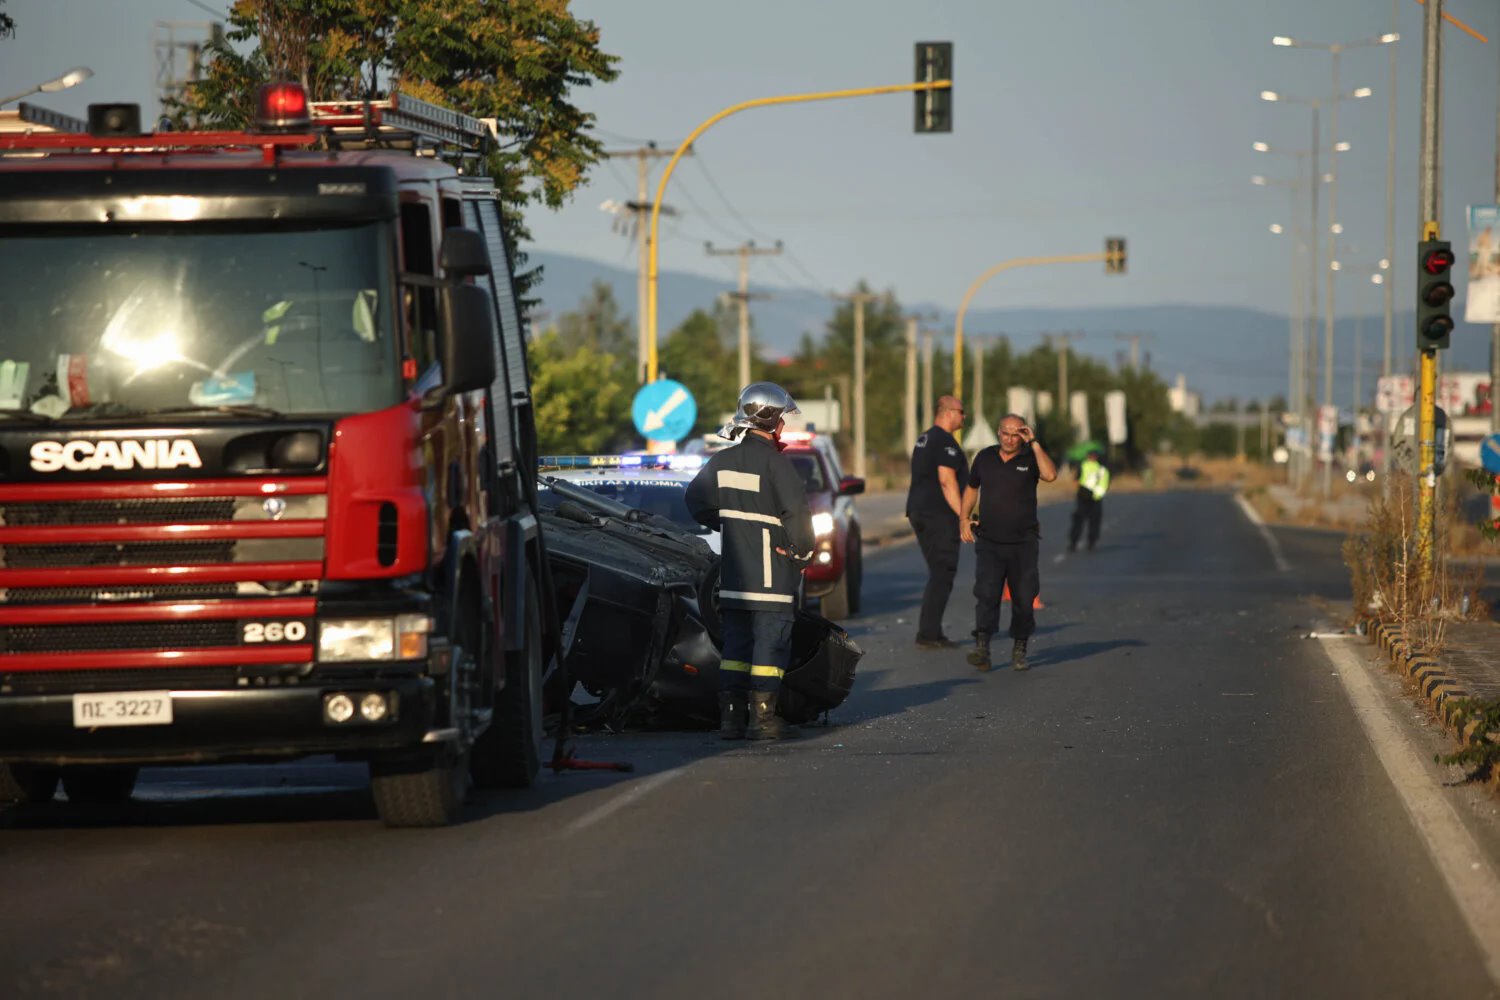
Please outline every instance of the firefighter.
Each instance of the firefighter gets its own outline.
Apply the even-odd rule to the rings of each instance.
[[[1071,525],[1068,552],[1076,552],[1079,541],[1087,524],[1087,550],[1095,549],[1100,533],[1102,520],[1102,503],[1110,484],[1110,474],[1097,449],[1090,449],[1078,469],[1078,487]]]
[[[696,521],[721,534],[720,600],[723,642],[720,677],[721,738],[782,739],[798,734],[775,715],[775,703],[781,680],[790,664],[795,601],[803,565],[812,557],[815,538],[803,483],[791,462],[780,453],[779,438],[785,416],[800,412],[787,391],[771,382],[758,382],[741,390],[734,417],[719,433],[739,444],[714,454],[685,491],[687,507]]]

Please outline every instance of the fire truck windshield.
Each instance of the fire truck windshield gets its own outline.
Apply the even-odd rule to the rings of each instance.
[[[0,414],[23,412],[63,421],[109,411],[149,414],[192,407],[257,407],[292,415],[363,412],[388,407],[403,398],[394,319],[392,237],[385,222],[343,226],[254,230],[188,226],[31,228],[0,233],[0,302],[6,303],[6,321],[0,325]]]

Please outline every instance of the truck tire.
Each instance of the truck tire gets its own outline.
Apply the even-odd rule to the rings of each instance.
[[[22,763],[0,764],[0,804],[26,804],[50,802],[54,798],[59,780],[59,768],[50,766]]]
[[[834,585],[832,589],[821,598],[821,613],[823,617],[832,620],[840,620],[848,618],[850,614],[849,576],[847,563],[845,571]]]
[[[459,754],[446,747],[432,753],[403,762],[372,762],[370,766],[372,794],[379,817],[387,827],[400,828],[447,826],[455,821],[466,797],[469,776],[467,754]]]
[[[862,607],[862,578],[863,574],[862,541],[861,536],[856,532],[851,536],[846,552],[846,567],[844,576],[847,581],[848,602],[850,615],[859,615]]]
[[[483,789],[527,788],[533,785],[540,770],[544,737],[542,633],[539,596],[535,583],[528,574],[526,594],[526,640],[523,648],[505,655],[505,688],[498,693],[492,723],[476,742],[471,755],[471,771],[476,787]]]
[[[371,795],[375,800],[375,811],[386,826],[449,826],[458,819],[469,790],[469,747],[461,741],[421,750],[404,760],[371,760]],[[457,620],[449,623],[449,638],[453,645],[453,663],[449,675],[449,726],[463,727],[464,722],[455,717],[464,703],[453,685],[471,672],[469,661],[483,649],[483,637],[479,633],[471,603],[463,603],[462,594],[454,612]]]
[[[134,766],[69,767],[62,771],[62,786],[70,802],[93,805],[111,805],[124,803],[132,797],[139,773],[139,768]]]

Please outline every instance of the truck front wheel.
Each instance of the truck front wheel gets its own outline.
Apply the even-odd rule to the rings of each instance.
[[[372,794],[379,817],[387,827],[434,827],[450,825],[456,820],[466,797],[468,782],[468,754],[459,754],[447,746],[425,755],[401,762],[372,762],[370,766]]]
[[[471,768],[475,785],[482,789],[524,788],[533,786],[540,769],[544,736],[542,634],[539,595],[535,584],[528,574],[526,594],[525,633],[522,648],[504,656],[505,687],[498,693],[492,723],[476,742],[473,750]]]

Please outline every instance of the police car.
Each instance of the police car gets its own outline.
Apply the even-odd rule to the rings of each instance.
[[[864,479],[844,475],[836,447],[830,437],[812,430],[785,430],[779,437],[782,453],[791,461],[802,480],[813,517],[813,526],[816,539],[814,556],[803,572],[805,597],[819,597],[822,616],[837,621],[860,612],[862,597],[862,531],[853,497],[865,491]],[[683,460],[706,456],[732,445],[714,433],[689,443],[693,452],[679,456]]]
[[[543,456],[539,459],[540,489],[546,493],[548,478],[553,477],[583,488],[629,507],[666,518],[681,530],[701,536],[717,555],[720,551],[720,534],[697,523],[689,514],[685,501],[686,488],[706,461],[705,455],[672,454],[660,455],[621,454],[617,455],[565,455]]]

